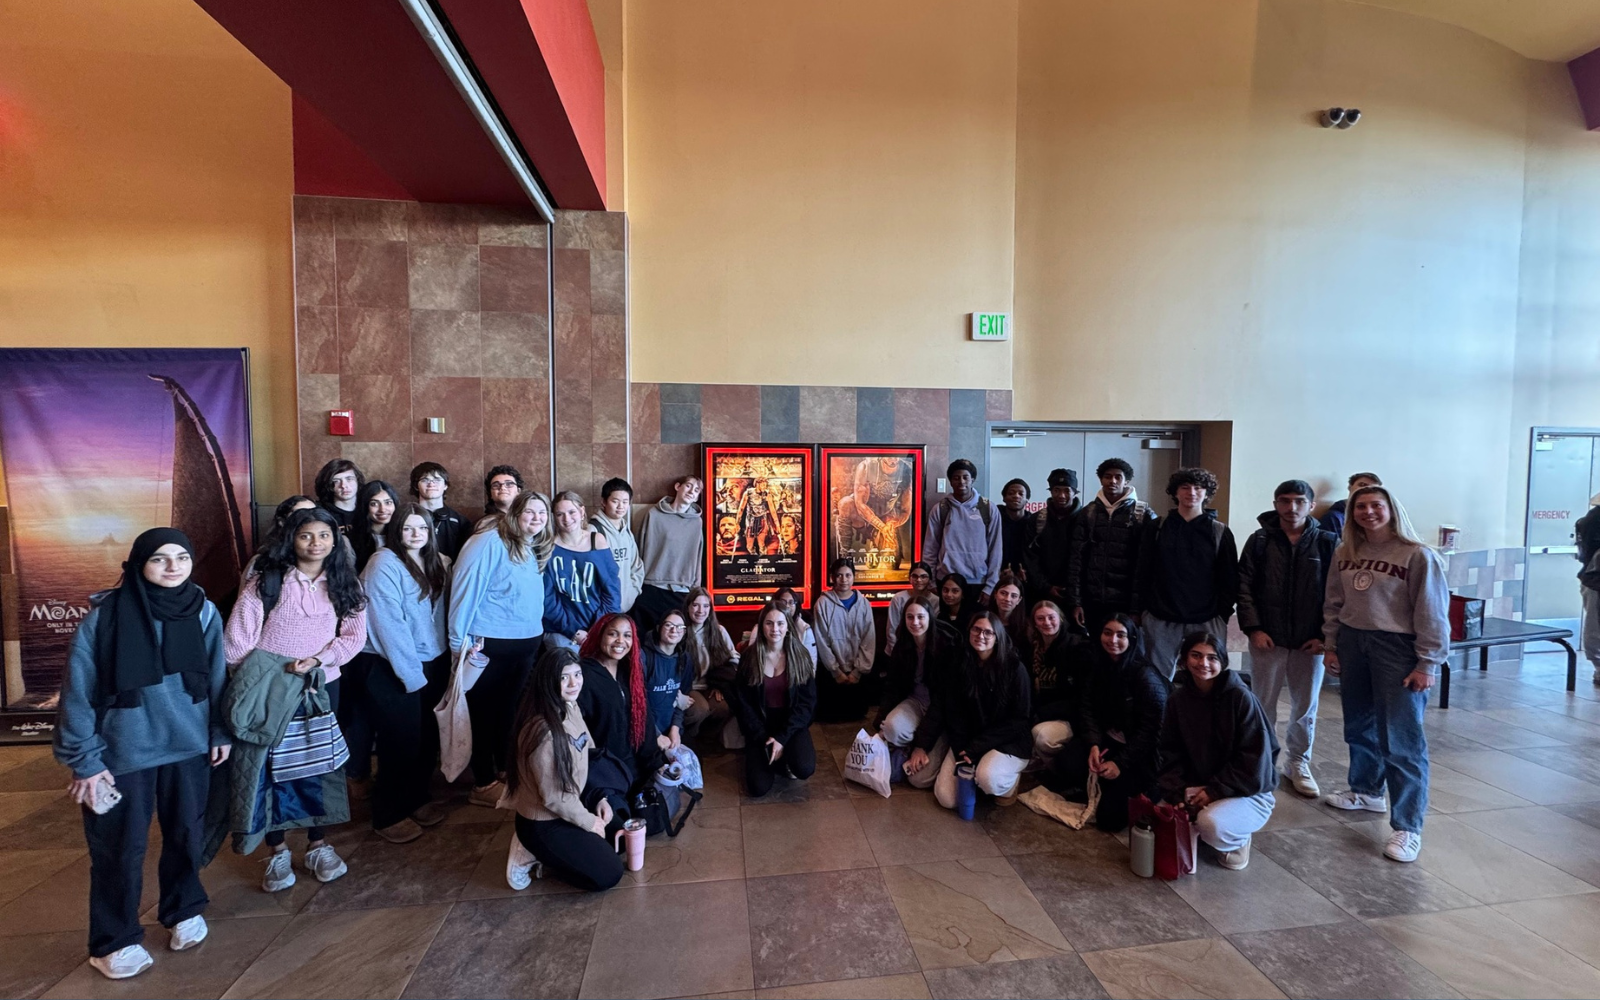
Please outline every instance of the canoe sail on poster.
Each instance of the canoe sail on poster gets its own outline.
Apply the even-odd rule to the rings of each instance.
[[[230,601],[251,547],[249,510],[252,495],[246,356],[241,349],[78,350],[0,349],[0,475],[4,476],[7,535],[0,549],[0,604],[4,604],[4,706],[7,710],[52,708],[76,626],[88,610],[88,595],[116,585],[132,539],[147,528],[169,524],[187,533],[195,547],[194,578],[219,605]]]

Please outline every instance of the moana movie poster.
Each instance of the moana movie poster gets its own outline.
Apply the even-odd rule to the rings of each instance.
[[[766,602],[778,587],[793,587],[805,608],[811,604],[813,514],[811,504],[813,453],[811,448],[755,445],[705,445],[704,454],[708,497],[707,581],[717,606],[757,607]]]
[[[819,448],[820,494],[826,532],[821,567],[824,574],[835,559],[848,556],[855,565],[855,587],[875,604],[886,604],[896,591],[907,589],[910,564],[919,557],[923,520],[922,493],[924,450],[921,446],[871,445],[824,445]]]
[[[184,531],[195,545],[193,577],[220,606],[227,607],[237,589],[240,571],[250,551],[251,459],[246,355],[240,349],[0,349],[0,471],[4,477],[7,529],[0,551],[0,599],[4,605],[4,708],[24,711],[53,709],[73,636],[93,593],[115,586],[133,539],[147,528],[170,525]]]

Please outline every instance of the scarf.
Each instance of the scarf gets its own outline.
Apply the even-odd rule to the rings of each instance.
[[[153,528],[141,534],[133,543],[119,586],[101,604],[96,656],[102,702],[117,708],[134,708],[142,704],[141,689],[163,683],[166,675],[182,673],[185,690],[196,704],[209,697],[210,669],[199,617],[207,601],[204,591],[190,579],[176,587],[164,587],[144,579],[144,564],[164,545],[178,544],[193,556],[193,545],[184,533],[172,528]],[[156,639],[155,621],[162,622],[161,640]]]

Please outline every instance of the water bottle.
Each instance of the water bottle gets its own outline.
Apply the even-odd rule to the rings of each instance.
[[[1130,867],[1132,872],[1140,877],[1149,878],[1154,877],[1155,845],[1155,834],[1153,828],[1145,821],[1130,828],[1129,834],[1130,852]]]
[[[970,764],[957,765],[955,772],[958,783],[956,798],[956,812],[964,820],[971,821],[974,817],[977,794],[975,779],[975,768]]]

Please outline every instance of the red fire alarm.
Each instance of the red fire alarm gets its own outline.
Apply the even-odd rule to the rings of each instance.
[[[353,436],[353,410],[335,410],[329,412],[328,433],[333,436]]]

